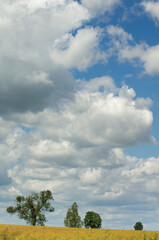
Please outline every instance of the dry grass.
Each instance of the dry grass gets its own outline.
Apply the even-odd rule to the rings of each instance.
[[[53,227],[38,227],[14,225],[0,225],[0,240],[159,240],[159,232],[149,231],[145,231],[123,230],[110,230],[100,229],[102,230],[96,229],[98,230],[92,229],[81,229]]]

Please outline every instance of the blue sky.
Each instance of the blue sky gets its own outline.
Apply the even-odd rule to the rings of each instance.
[[[158,123],[159,109],[158,81],[159,73],[159,1],[142,0],[138,1],[114,0],[83,0],[79,1],[69,0],[19,0],[11,1],[2,0],[0,4],[0,35],[1,39],[0,54],[0,159],[1,166],[0,177],[0,224],[26,224],[15,216],[9,217],[6,212],[6,207],[10,205],[17,194],[26,195],[33,191],[37,192],[47,189],[53,191],[55,212],[47,215],[49,226],[62,226],[68,208],[76,201],[79,207],[79,213],[83,219],[86,212],[90,210],[99,213],[102,218],[102,227],[116,229],[132,229],[137,220],[142,222],[145,230],[158,230],[159,200],[159,158],[158,141],[159,127]]]

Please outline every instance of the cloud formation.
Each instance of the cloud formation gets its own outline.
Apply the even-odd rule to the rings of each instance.
[[[119,5],[121,2],[121,0],[106,0],[108,1],[100,0],[82,0],[82,5],[88,9],[93,16],[99,15],[101,14],[105,14],[103,13],[111,11],[113,10],[115,6]]]
[[[112,26],[108,26],[107,31],[110,37],[111,37],[112,47],[111,51],[113,51],[114,50],[118,57],[118,60],[122,62],[123,61],[127,61],[127,60],[133,63],[137,63],[136,62],[140,63],[140,66],[144,68],[144,71],[146,74],[153,75],[159,74],[159,45],[151,46],[150,46],[144,42],[140,43],[139,44],[134,42],[132,35],[126,32],[120,27],[111,25]]]
[[[57,64],[59,64],[67,68],[77,68],[80,70],[85,70],[89,67],[97,63],[98,61],[103,60],[101,61],[106,61],[106,56],[104,52],[100,52],[99,46],[101,31],[100,29],[87,28],[85,29],[80,29],[75,36],[70,35],[66,35],[62,41],[59,40],[53,49],[51,55],[53,61]]]
[[[65,177],[65,168],[68,169],[68,176],[70,179],[70,174],[74,174],[74,178],[79,170],[79,181],[86,184],[93,183],[91,179],[101,179],[103,175],[101,168],[106,169],[118,169],[133,163],[134,159],[124,154],[124,148],[132,146],[140,142],[156,142],[150,133],[151,131],[153,118],[152,113],[149,109],[152,103],[151,99],[135,98],[134,90],[124,85],[120,88],[116,87],[111,77],[104,76],[97,79],[93,79],[88,82],[83,81],[77,82],[79,90],[75,93],[74,101],[70,100],[64,103],[58,111],[52,108],[48,108],[41,112],[37,113],[30,112],[24,113],[15,113],[10,116],[13,122],[4,134],[4,139],[0,146],[8,154],[8,158],[13,160],[7,162],[4,166],[6,172],[8,168],[8,176],[14,183],[14,190],[19,191],[33,189],[37,188],[37,179],[41,182],[39,187],[43,186],[43,180],[49,181],[47,187],[51,187],[52,181],[52,171],[58,168],[61,173],[58,173],[55,178],[57,182],[61,182],[61,174]],[[101,93],[100,86],[104,86]],[[80,168],[86,169],[82,173]],[[18,129],[15,123],[19,124]],[[11,132],[11,128],[16,128]],[[6,153],[3,158],[7,158]],[[14,167],[11,166],[14,162]],[[57,185],[54,182],[53,186]],[[35,168],[35,171],[31,170]]]
[[[10,112],[40,111],[53,103],[56,106],[58,102],[65,98],[72,98],[72,94],[74,86],[72,77],[66,69],[53,63],[50,57],[52,51],[52,47],[58,39],[62,38],[67,33],[81,26],[82,22],[89,19],[89,13],[83,6],[74,1],[45,1],[41,2],[25,1],[22,2],[17,0],[13,2],[2,1],[1,3],[0,34],[1,38],[0,55],[0,82],[1,86],[0,93],[1,98],[0,105],[0,110],[2,114],[6,114]],[[87,42],[88,45],[89,38]],[[95,43],[95,48],[97,44]]]
[[[144,1],[140,4],[144,7],[145,10],[153,19],[158,21],[159,19],[159,2],[157,1]]]

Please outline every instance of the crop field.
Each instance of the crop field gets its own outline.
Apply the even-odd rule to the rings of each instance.
[[[9,225],[0,225],[0,240],[119,240],[159,240],[159,232],[151,231],[146,231],[124,230],[112,230],[100,229],[94,230],[96,229],[77,229],[73,228],[51,227],[41,227],[37,226],[35,227],[31,226]]]

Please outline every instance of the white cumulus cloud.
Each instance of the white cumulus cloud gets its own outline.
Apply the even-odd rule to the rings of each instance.
[[[143,1],[141,4],[144,8],[146,12],[150,14],[151,17],[155,20],[159,20],[159,1]]]
[[[108,33],[111,37],[112,47],[111,51],[113,51],[114,50],[118,57],[119,61],[125,61],[127,60],[131,62],[136,63],[136,61],[140,62],[140,66],[144,68],[144,72],[147,74],[152,75],[159,74],[159,45],[151,46],[150,46],[144,42],[140,43],[135,43],[131,35],[124,31],[121,27],[115,26],[108,26],[107,31]]]
[[[120,4],[122,2],[119,0],[105,0],[107,1],[103,0],[82,0],[83,7],[84,6],[90,11],[93,16],[101,14],[104,14],[106,12],[112,11],[112,10],[115,6]]]
[[[60,64],[64,66],[64,67],[71,68],[75,67],[79,69],[80,70],[84,70],[101,60],[106,61],[106,55],[100,51],[99,47],[100,35],[101,30],[99,29],[88,28],[79,30],[75,36],[70,35],[66,36],[62,42],[58,41],[57,40],[57,45],[55,45],[52,51],[51,56],[53,60],[56,64]]]

